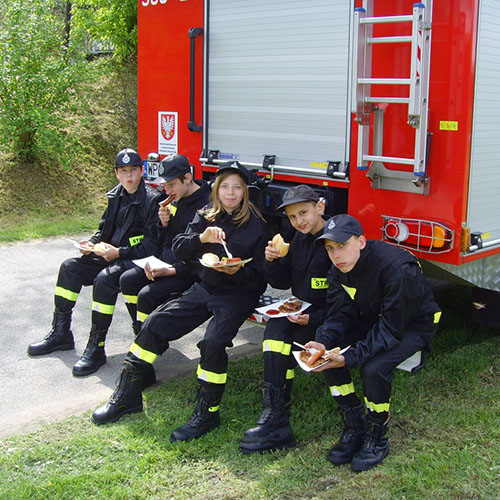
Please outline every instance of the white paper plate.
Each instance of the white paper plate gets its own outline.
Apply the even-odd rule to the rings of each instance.
[[[300,357],[300,352],[302,351],[298,350],[300,351],[292,351],[292,353],[297,361],[299,365],[304,371],[309,372],[315,370],[329,362],[329,360],[327,360],[323,363],[313,368],[309,367],[306,363],[302,361]],[[350,347],[350,346],[347,347],[339,351],[339,354],[342,354],[347,351]]]
[[[217,268],[232,267],[236,266],[243,265],[253,260],[253,257],[250,257],[250,258],[242,260],[237,262],[227,264],[221,263],[223,262],[219,263],[212,265],[207,264],[200,259],[199,260],[200,263],[205,267],[214,269]]]
[[[275,303],[257,308],[256,311],[267,316],[269,319],[275,318],[286,317],[290,315],[294,315],[307,309],[311,304],[307,302],[303,301],[301,308],[297,311],[292,313],[282,313],[269,315],[266,311],[273,310],[278,310],[280,306],[293,297],[289,297],[289,298],[276,302]]]

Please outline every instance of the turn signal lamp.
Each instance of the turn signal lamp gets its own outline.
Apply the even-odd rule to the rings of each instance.
[[[383,216],[384,221],[382,229],[383,235],[383,241],[409,249],[429,253],[441,253],[449,251],[453,248],[454,232],[443,224],[438,222],[418,219],[413,219],[387,216]]]

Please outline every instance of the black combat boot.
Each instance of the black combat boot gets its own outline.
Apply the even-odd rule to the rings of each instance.
[[[142,395],[142,391],[145,373],[149,370],[150,364],[137,358],[133,354],[128,354],[123,363],[120,377],[117,383],[116,388],[108,403],[100,407],[93,412],[91,419],[94,424],[102,424],[114,422],[120,419],[123,415],[131,413],[141,412],[143,408]]]
[[[290,424],[290,402],[289,400],[290,392],[286,390],[286,386],[282,389],[266,382],[262,386],[262,399],[263,411],[257,422],[255,427],[245,431],[240,443],[240,451],[245,454],[281,449],[295,445],[295,439]],[[287,397],[289,402],[284,402]]]
[[[155,384],[156,382],[156,376],[155,372],[154,367],[153,365],[148,363],[148,365],[145,369],[143,380],[143,387],[141,388],[145,389]]]
[[[196,397],[197,403],[193,413],[187,423],[179,427],[173,431],[170,437],[170,442],[185,441],[200,437],[220,425],[219,407],[222,397],[223,391],[210,391],[201,385],[197,391]]]
[[[366,421],[364,405],[361,402],[357,407],[352,408],[345,406],[339,406],[339,412],[341,413],[344,424],[344,427],[339,442],[335,444],[328,454],[327,457],[330,462],[337,465],[348,463],[352,461],[353,457],[360,449],[363,439],[365,429]]]
[[[384,423],[376,419],[369,413],[367,420],[367,429],[360,450],[354,455],[351,466],[351,469],[356,472],[366,471],[379,465],[389,453],[389,444],[385,435],[387,431],[389,418]]]
[[[100,367],[106,363],[106,358],[104,346],[107,332],[107,329],[98,330],[96,326],[92,325],[87,345],[81,357],[73,367],[72,373],[76,377],[87,376],[97,371]]]
[[[28,348],[28,355],[33,356],[38,356],[47,354],[61,350],[71,350],[75,348],[73,335],[70,329],[71,321],[72,311],[62,312],[56,309],[53,315],[52,327],[50,331],[47,335],[41,342],[30,344]]]

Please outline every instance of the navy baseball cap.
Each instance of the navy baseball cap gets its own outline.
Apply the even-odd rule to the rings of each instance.
[[[160,163],[158,170],[158,177],[154,181],[158,183],[166,183],[187,173],[192,173],[190,164],[188,159],[186,156],[179,154],[175,154],[165,157]]]
[[[332,217],[326,221],[322,235],[315,240],[316,243],[320,240],[327,239],[339,243],[344,243],[352,236],[361,236],[363,233],[363,228],[357,219],[347,214],[340,214]]]
[[[319,196],[309,185],[301,184],[290,188],[285,192],[282,199],[282,203],[277,208],[279,209],[292,204],[301,202],[305,202],[310,201],[315,202],[319,201]]]
[[[142,160],[139,154],[135,150],[128,148],[122,150],[116,155],[115,160],[115,167],[113,168],[128,166],[142,166]]]
[[[233,171],[231,172],[240,174],[245,181],[249,186],[252,173],[243,165],[236,161],[231,161],[226,163],[221,164],[216,174],[217,177],[224,172]]]

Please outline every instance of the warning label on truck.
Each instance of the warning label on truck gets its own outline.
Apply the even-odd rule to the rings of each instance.
[[[178,121],[178,116],[177,112],[158,112],[158,153],[166,155],[177,154],[178,152],[177,123]]]

